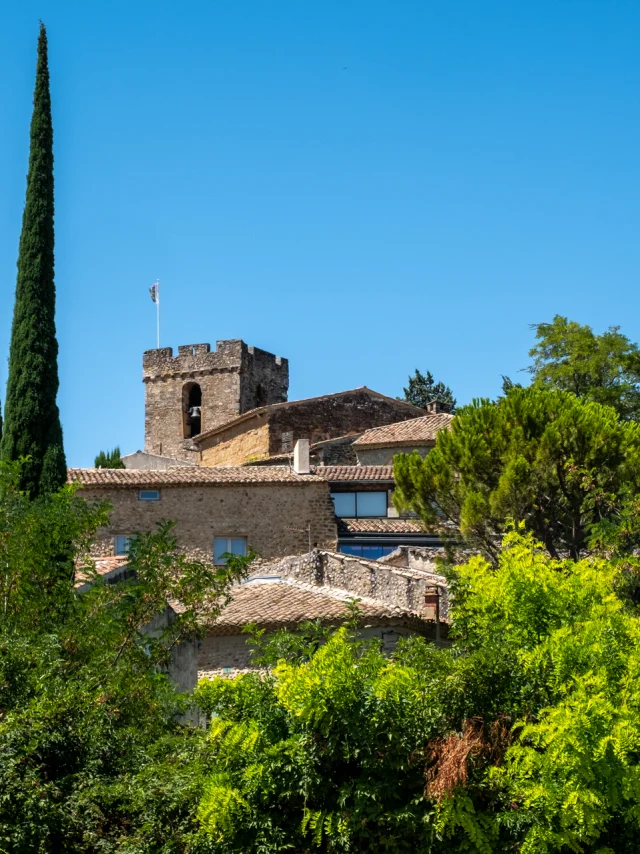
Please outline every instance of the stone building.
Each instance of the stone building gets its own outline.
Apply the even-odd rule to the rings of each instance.
[[[224,423],[252,409],[286,401],[289,381],[288,361],[258,348],[249,347],[241,340],[218,341],[214,352],[208,344],[183,345],[178,348],[178,355],[174,357],[172,348],[150,350],[143,354],[143,380],[145,384],[145,453],[197,462],[199,452],[193,440],[200,434]]]
[[[435,444],[439,431],[449,429],[454,416],[445,412],[440,412],[436,409],[433,413],[413,419],[366,430],[363,434],[355,439],[352,446],[357,458],[357,463],[361,465],[392,465],[394,455],[402,453],[410,453],[416,450],[424,457]]]
[[[432,554],[422,552],[422,566],[394,566],[381,561],[368,561],[317,549],[310,554],[288,558],[266,567],[232,591],[231,601],[209,627],[201,648],[198,665],[200,677],[231,676],[257,668],[251,661],[251,646],[243,627],[252,622],[268,634],[281,629],[297,632],[304,621],[318,621],[322,626],[338,627],[348,620],[348,606],[355,598],[360,613],[358,633],[364,639],[379,639],[384,652],[391,653],[400,638],[417,634],[440,643],[446,643],[448,627],[448,612],[446,606],[446,579],[436,572]],[[395,558],[401,560],[400,552]]]
[[[151,531],[160,520],[173,520],[179,543],[187,553],[204,560],[218,559],[223,552],[245,554],[251,548],[265,559],[307,552],[315,545],[325,548],[335,548],[337,539],[336,521],[327,482],[311,474],[298,474],[286,467],[226,467],[222,468],[187,466],[164,469],[70,469],[68,480],[81,486],[78,494],[89,499],[107,499],[112,507],[109,526],[99,531],[93,547],[95,557],[126,554],[130,537],[137,532]]]
[[[200,465],[236,465],[268,459],[276,455],[291,453],[296,441],[301,438],[308,439],[313,447],[328,440],[358,435],[370,428],[415,418],[424,412],[411,404],[393,399],[362,386],[358,389],[302,400],[270,404],[252,410],[232,420],[217,425],[199,434],[194,443],[200,451]]]

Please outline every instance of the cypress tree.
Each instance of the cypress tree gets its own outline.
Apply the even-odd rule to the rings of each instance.
[[[40,23],[36,78],[30,136],[30,152],[26,198],[19,249],[17,280],[10,350],[8,379],[1,449],[2,456],[9,460],[29,455],[31,461],[23,468],[21,488],[35,496],[58,489],[66,481],[66,465],[58,407],[56,401],[59,382],[57,361],[58,349],[55,326],[53,135],[50,99],[46,28]]]

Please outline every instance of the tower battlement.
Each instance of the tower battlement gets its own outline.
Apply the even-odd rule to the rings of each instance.
[[[286,401],[288,390],[288,360],[255,347],[248,346],[240,339],[216,341],[215,351],[208,343],[180,345],[176,356],[171,347],[146,351],[143,355],[143,381],[145,385],[145,450],[149,453],[171,456],[179,459],[194,460],[197,452],[192,439],[198,434],[224,423],[245,412],[264,405]]]

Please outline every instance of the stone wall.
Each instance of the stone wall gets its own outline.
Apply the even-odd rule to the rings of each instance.
[[[200,464],[206,466],[231,465],[240,465],[250,461],[268,458],[269,450],[269,430],[265,414],[252,421],[253,429],[243,430],[241,425],[225,434],[226,440],[203,449],[200,458]],[[277,461],[281,464],[281,460]]]
[[[393,457],[397,454],[411,454],[415,449],[424,458],[434,445],[418,447],[413,446],[399,447],[375,448],[368,448],[360,447],[356,445],[354,449],[357,457],[357,463],[360,465],[389,465],[393,464]]]
[[[84,497],[110,500],[113,509],[109,526],[99,531],[92,550],[94,556],[114,555],[114,539],[116,534],[125,535],[152,530],[158,521],[171,520],[176,523],[175,532],[185,552],[200,559],[212,560],[214,537],[246,537],[249,544],[264,560],[308,552],[309,538],[306,529],[310,521],[312,542],[324,548],[335,548],[337,540],[336,522],[327,484],[322,482],[305,481],[298,483],[220,484],[200,486],[165,486],[160,488],[161,500],[156,502],[140,501],[138,488],[83,488],[78,493]]]
[[[251,663],[251,647],[246,634],[224,636],[208,636],[203,641],[198,663],[199,674],[201,678],[212,678],[218,676],[232,677],[242,672],[261,669]],[[414,634],[410,629],[400,625],[386,625],[382,626],[369,626],[358,631],[358,636],[366,640],[376,638],[380,640],[383,653],[390,654],[394,650],[400,638]]]
[[[186,426],[187,421],[185,401],[190,385],[199,384],[202,394],[201,433],[214,428],[257,406],[286,401],[288,386],[288,361],[265,351],[250,347],[240,340],[218,341],[212,353],[209,344],[184,345],[178,348],[178,355],[174,357],[172,348],[163,348],[145,352],[143,356],[143,380],[145,384],[145,452],[193,461],[198,461],[198,451]]]
[[[437,573],[435,563],[424,561],[421,569],[389,566],[382,561],[370,561],[331,552],[316,550],[310,554],[286,558],[267,567],[269,573],[320,586],[326,585],[351,592],[356,596],[366,596],[409,610],[420,612],[424,611],[425,590],[435,583],[446,585],[445,579]]]
[[[270,454],[278,454],[290,449],[286,446],[300,438],[308,438],[311,445],[326,440],[363,432],[367,429],[414,418],[422,412],[407,403],[380,396],[364,388],[343,393],[293,402],[286,406],[274,408],[269,414],[270,440]]]
[[[328,444],[326,450],[312,448],[312,453],[321,456],[320,464],[353,464],[355,459],[351,442],[367,429],[414,418],[423,411],[407,403],[382,396],[363,388],[353,391],[292,402],[252,413],[237,423],[232,423],[210,436],[205,436],[198,441],[203,465],[212,465],[211,458],[219,465],[241,464],[250,460],[249,456],[242,458],[239,435],[253,431],[267,421],[269,431],[268,456],[278,456],[293,452],[295,441],[306,437],[312,446],[335,439],[335,445]],[[214,447],[223,448],[213,455],[209,452]]]

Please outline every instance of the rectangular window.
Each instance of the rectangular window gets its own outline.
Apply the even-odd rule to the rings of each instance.
[[[128,553],[132,536],[124,535],[116,535],[114,539],[114,552],[116,556],[122,555],[126,555]]]
[[[358,492],[332,493],[331,496],[334,502],[336,516],[343,518],[360,518],[387,517],[387,496],[386,492]]]
[[[139,501],[160,501],[160,491],[156,489],[152,490],[148,489],[141,489],[139,492]]]
[[[355,493],[333,493],[332,496],[334,503],[336,517],[353,518],[356,516],[356,498]]]
[[[222,556],[226,553],[241,556],[246,556],[247,552],[246,538],[220,537],[214,537],[214,563],[217,565],[224,565],[227,560]]]
[[[376,560],[389,554],[395,550],[398,546],[382,546],[350,544],[345,543],[338,546],[340,552],[351,556],[360,557],[371,560]]]
[[[357,492],[357,517],[383,517],[387,515],[387,492]]]

